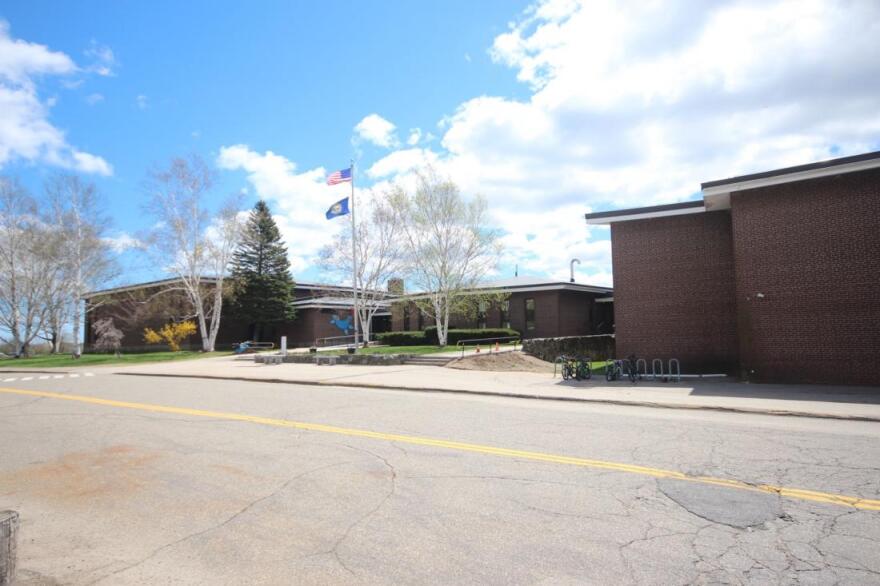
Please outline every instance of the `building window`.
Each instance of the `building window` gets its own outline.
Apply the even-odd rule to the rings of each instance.
[[[526,330],[535,330],[535,302],[533,298],[528,298],[530,299],[525,299],[525,312]]]
[[[487,304],[484,300],[479,302],[477,320],[479,329],[486,329],[487,325],[486,320],[487,308]]]
[[[500,317],[501,327],[508,329],[510,329],[510,303],[509,299],[501,302],[500,307]]]

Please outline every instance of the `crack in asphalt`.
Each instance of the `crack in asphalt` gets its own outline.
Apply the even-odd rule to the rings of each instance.
[[[166,550],[174,547],[184,542],[201,536],[221,528],[227,525],[256,506],[278,495],[294,482],[318,471],[346,464],[350,462],[337,462],[331,464],[327,464],[309,469],[290,478],[270,493],[250,502],[231,516],[219,523],[192,533],[159,547],[147,556],[122,568],[88,583],[88,586],[100,583],[107,579],[142,565]]]

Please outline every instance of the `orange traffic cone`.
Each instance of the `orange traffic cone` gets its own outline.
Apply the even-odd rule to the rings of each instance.
[[[478,344],[476,347],[476,353],[480,353],[481,349],[480,351],[480,347]]]

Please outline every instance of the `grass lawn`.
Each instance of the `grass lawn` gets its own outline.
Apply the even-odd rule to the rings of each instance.
[[[196,351],[189,351],[171,352],[165,351],[144,353],[126,354],[116,357],[112,354],[83,354],[80,359],[75,360],[68,354],[42,355],[19,359],[8,359],[0,360],[0,369],[31,368],[54,368],[92,366],[114,364],[120,365],[183,360],[217,356],[230,355],[230,352],[214,352],[208,353]]]

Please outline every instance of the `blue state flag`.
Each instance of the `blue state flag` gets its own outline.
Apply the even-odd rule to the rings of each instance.
[[[344,215],[349,214],[349,198],[347,197],[335,203],[328,209],[326,213],[326,217],[328,220],[336,217]]]

